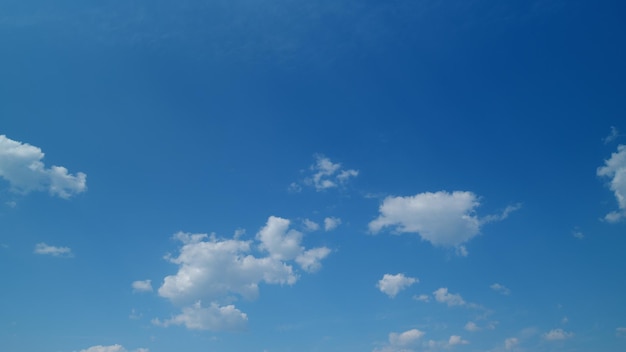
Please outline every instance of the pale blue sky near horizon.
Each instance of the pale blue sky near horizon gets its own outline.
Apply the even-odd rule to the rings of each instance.
[[[0,292],[0,350],[10,352],[333,351],[623,351],[626,347],[626,226],[626,89],[625,6],[617,1],[408,1],[199,1],[6,1],[0,3],[0,275],[5,279]]]

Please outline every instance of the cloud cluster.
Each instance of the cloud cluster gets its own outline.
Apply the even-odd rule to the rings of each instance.
[[[290,220],[271,216],[264,227],[256,234],[256,241],[236,239],[217,239],[214,235],[178,233],[174,237],[183,244],[177,257],[169,255],[165,258],[178,266],[178,273],[165,277],[158,291],[159,295],[185,307],[181,314],[163,322],[155,320],[156,324],[164,326],[183,324],[189,328],[215,330],[240,328],[247,320],[247,316],[232,305],[222,305],[240,297],[250,300],[257,298],[260,283],[271,284],[292,285],[299,279],[293,265],[294,261],[304,271],[313,272],[321,268],[321,261],[330,253],[330,249],[323,247],[307,249],[302,245],[303,233],[290,228]],[[252,253],[255,249],[264,255],[256,256]],[[209,302],[209,306],[203,306],[203,302]]]
[[[111,345],[107,346],[99,345],[90,347],[86,349],[81,350],[80,352],[127,352],[129,351],[122,346],[122,345],[117,344],[115,345]],[[138,348],[138,349],[131,351],[134,352],[148,352],[150,351],[146,348]]]
[[[35,245],[34,253],[42,255],[49,255],[57,257],[73,257],[73,253],[69,247],[60,247],[47,245],[47,244],[42,242]]]
[[[558,328],[550,331],[544,334],[543,336],[545,340],[552,341],[563,340],[568,339],[574,336],[574,333],[565,331],[562,329]]]
[[[353,169],[343,169],[340,163],[334,163],[328,158],[318,153],[315,157],[315,163],[308,168],[312,174],[304,179],[303,185],[315,187],[317,192],[338,187],[347,183],[352,178],[357,177],[360,171]],[[289,189],[294,192],[299,192],[301,188],[300,184],[295,182],[290,185]]]
[[[473,192],[459,191],[452,192],[441,191],[433,193],[429,192],[421,193],[413,196],[387,197],[381,204],[379,209],[380,215],[374,220],[369,223],[369,230],[373,233],[377,233],[387,227],[392,227],[397,233],[417,233],[425,240],[436,246],[447,247],[456,247],[459,255],[467,255],[467,250],[462,245],[480,233],[481,226],[489,222],[503,220],[513,211],[519,208],[519,205],[507,207],[503,213],[498,215],[491,215],[479,220],[475,212],[480,203],[478,198]]]
[[[47,169],[42,161],[45,155],[40,148],[33,146],[29,144],[9,139],[4,135],[0,135],[0,177],[9,182],[12,191],[25,194],[32,191],[47,190],[51,195],[55,195],[62,198],[68,198],[86,190],[86,174],[79,172],[75,174],[70,174],[66,168],[62,166],[53,166]]]
[[[384,274],[383,278],[378,281],[377,286],[381,292],[387,294],[390,298],[394,298],[399,292],[407,288],[415,283],[419,282],[418,278],[408,277],[407,278],[404,274],[400,273],[395,275],[389,274]]]
[[[619,210],[613,211],[607,214],[604,219],[609,222],[618,222],[626,217],[626,145],[619,145],[617,151],[611,155],[610,159],[605,161],[605,165],[597,169],[597,175],[603,177],[607,177],[611,179],[609,185],[610,189],[613,191],[618,203]]]

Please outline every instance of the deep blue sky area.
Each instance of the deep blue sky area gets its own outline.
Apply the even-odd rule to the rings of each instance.
[[[0,350],[9,352],[336,351],[408,352],[437,351],[622,351],[626,349],[626,236],[626,45],[626,6],[619,1],[549,0],[297,1],[293,0],[19,1],[0,1],[0,278]]]

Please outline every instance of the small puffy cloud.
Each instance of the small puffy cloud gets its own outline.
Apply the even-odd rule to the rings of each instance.
[[[303,252],[296,257],[295,260],[302,269],[308,272],[315,272],[321,268],[321,260],[328,256],[331,252],[329,248],[325,247],[318,247]]]
[[[207,307],[203,307],[200,301],[188,307],[182,308],[182,313],[162,322],[157,319],[153,319],[153,324],[165,327],[172,325],[185,325],[188,329],[197,330],[228,331],[235,331],[244,329],[248,320],[247,315],[239,310],[233,305],[220,306],[216,303],[212,303]]]
[[[437,302],[446,304],[449,306],[462,306],[466,305],[466,303],[460,294],[453,294],[448,292],[448,288],[440,288],[433,292],[434,297]]]
[[[358,176],[359,172],[358,170],[350,169],[342,169],[341,163],[334,163],[328,158],[320,154],[315,155],[315,163],[310,168],[312,175],[304,179],[304,185],[314,186],[317,192],[332,188],[336,188],[348,182],[352,178]],[[290,192],[297,192],[301,191],[301,186],[297,183],[292,183],[289,187]]]
[[[465,330],[472,332],[476,332],[481,330],[481,328],[475,323],[471,321],[468,321],[464,327]]]
[[[504,295],[508,295],[511,293],[510,289],[509,289],[503,285],[502,285],[498,283],[495,283],[491,285],[490,286],[491,289]]]
[[[142,280],[138,281],[134,281],[132,284],[133,292],[152,292],[153,290],[152,283],[151,285],[151,280],[146,280],[140,281]]]
[[[422,239],[436,246],[461,248],[459,254],[466,255],[467,251],[462,245],[480,233],[481,226],[489,222],[501,220],[507,217],[509,213],[519,208],[519,206],[508,207],[502,214],[488,216],[480,220],[475,212],[480,203],[477,196],[473,192],[456,191],[451,193],[443,191],[433,193],[427,192],[418,194],[414,196],[400,197],[386,197],[379,208],[380,216],[369,223],[369,230],[373,233],[377,233],[387,227],[392,227],[397,233],[418,233]]]
[[[309,219],[305,219],[304,218],[303,223],[305,230],[311,232],[319,230],[320,226],[315,222]]]
[[[324,227],[325,231],[330,231],[336,228],[341,224],[341,220],[340,218],[332,217],[326,217],[324,220]]]
[[[574,336],[574,333],[565,331],[563,329],[557,328],[559,329],[554,329],[544,334],[543,336],[545,340],[552,341],[563,340],[568,339]]]
[[[257,235],[257,239],[261,242],[260,248],[269,252],[270,256],[278,260],[294,260],[306,271],[316,271],[321,266],[320,261],[326,257],[331,251],[327,248],[323,247],[307,250],[301,245],[303,234],[293,229],[289,229],[290,221],[282,218],[271,216],[268,220],[266,226],[261,229]]]
[[[122,346],[118,344],[115,345],[111,345],[107,346],[99,345],[90,347],[86,349],[81,350],[80,352],[127,352],[129,351]],[[139,348],[137,349],[130,352],[148,352],[150,351],[146,348]]]
[[[610,189],[613,191],[618,203],[618,210],[609,213],[603,218],[608,222],[617,222],[626,217],[626,145],[619,145],[617,152],[611,154],[611,158],[605,161],[605,165],[597,169],[597,175],[603,177],[607,177],[611,179],[609,185]]]
[[[47,245],[47,244],[42,242],[35,245],[34,253],[42,255],[49,255],[57,257],[73,257],[73,253],[69,247],[60,247]]]
[[[389,274],[384,274],[383,278],[378,281],[377,286],[381,292],[387,294],[390,298],[394,298],[399,292],[407,288],[415,283],[419,282],[418,278],[406,277],[404,274],[400,273],[395,275]]]
[[[378,349],[374,349],[374,352],[410,352],[414,350],[410,349],[418,344],[416,343],[426,334],[418,329],[412,329],[401,333],[397,333],[393,332],[388,335],[389,343],[383,347]]]
[[[413,329],[400,333],[393,333],[393,332],[389,334],[389,341],[391,345],[400,346],[405,346],[413,344],[422,337],[425,333],[417,329]]]
[[[469,344],[469,341],[462,339],[461,336],[455,335],[451,335],[448,341],[448,346],[453,346],[460,345]]]
[[[519,341],[518,338],[512,337],[510,338],[506,338],[504,342],[505,348],[507,350],[511,350],[515,348],[515,347],[519,345]]]
[[[42,161],[45,155],[40,148],[33,146],[29,144],[9,139],[4,135],[0,135],[0,177],[8,181],[11,187],[12,191],[25,194],[33,191],[42,190],[46,190],[52,195],[67,199],[86,190],[86,174],[79,172],[71,175],[64,166],[53,166],[47,169]]]

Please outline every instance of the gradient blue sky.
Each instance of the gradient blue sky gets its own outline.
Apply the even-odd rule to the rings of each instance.
[[[0,287],[0,350],[8,352],[337,351],[406,352],[429,351],[626,351],[626,104],[625,5],[618,1],[447,1],[253,0],[177,1],[5,1],[0,2]]]

